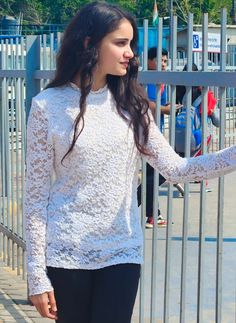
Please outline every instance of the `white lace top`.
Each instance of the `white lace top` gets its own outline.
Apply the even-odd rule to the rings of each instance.
[[[24,211],[25,215],[28,263],[28,275],[30,296],[52,290],[46,271],[46,266],[69,268],[94,269],[121,263],[142,263],[142,235],[137,203],[137,168],[140,156],[134,143],[133,132],[126,121],[118,115],[113,98],[107,87],[90,93],[87,99],[87,108],[84,118],[84,128],[71,154],[61,163],[62,159],[69,147],[73,132],[73,122],[79,111],[80,90],[71,84],[64,87],[44,90],[34,98],[28,122],[27,139],[27,169]],[[214,154],[191,159],[181,159],[169,145],[153,122],[151,122],[149,139],[147,147],[153,157],[146,157],[149,163],[159,170],[168,181],[177,183],[194,179],[199,180],[219,176],[236,168],[236,146]]]

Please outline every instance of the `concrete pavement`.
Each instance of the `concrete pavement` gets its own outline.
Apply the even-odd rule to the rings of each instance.
[[[28,304],[27,299],[27,290],[26,281],[23,280],[21,276],[17,276],[17,274],[9,268],[4,265],[2,261],[0,261],[0,323],[11,322],[15,322],[24,323],[28,322],[45,323],[53,321],[41,318],[39,314],[35,311],[34,307]]]
[[[223,301],[222,306],[222,323],[236,323],[236,189],[236,172],[225,177],[224,222],[223,264],[222,273],[222,297]],[[218,198],[217,185],[217,180],[211,180],[208,185],[213,188],[213,192],[207,194],[207,209],[205,221],[205,234],[206,238],[204,252],[204,295],[203,318],[203,323],[215,323],[215,317],[216,246],[217,226],[217,202]],[[29,322],[48,323],[53,321],[41,318],[38,314],[33,307],[27,304],[26,287],[26,282],[20,277],[0,261],[0,322]],[[197,306],[197,296],[198,253],[199,249],[198,237],[199,225],[199,184],[190,184],[191,195],[190,200],[190,212],[188,222],[188,231],[189,239],[187,249],[187,272],[186,280],[187,284],[186,319],[186,323],[193,323],[197,322],[196,312]],[[182,241],[181,243],[183,215],[182,217],[183,205],[183,199],[178,197],[178,192],[175,190],[173,202],[173,216],[171,254],[170,289],[170,323],[179,323],[180,297],[181,255]],[[157,292],[158,299],[158,303],[156,315],[156,323],[163,322],[164,290],[165,252],[166,251],[165,240],[166,229],[158,229],[158,240],[157,238],[158,254]],[[146,319],[145,323],[150,322],[150,297],[151,275],[151,260],[152,230],[146,230],[145,235],[146,246],[145,273],[145,302],[144,306]],[[167,191],[165,187],[160,188],[160,207],[164,216],[166,214],[167,202]],[[138,317],[139,299],[137,299],[133,317],[133,323],[138,323]]]

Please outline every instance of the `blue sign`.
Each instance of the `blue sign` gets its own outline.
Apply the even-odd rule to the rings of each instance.
[[[195,49],[199,49],[200,47],[199,35],[195,35],[197,34],[193,35],[193,48]]]

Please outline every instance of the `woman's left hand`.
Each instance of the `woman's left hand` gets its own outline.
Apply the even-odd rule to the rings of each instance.
[[[57,320],[57,311],[56,302],[54,294],[54,291],[50,291],[52,292],[47,292],[40,294],[30,296],[30,299],[33,304],[42,317],[48,318],[50,319]]]

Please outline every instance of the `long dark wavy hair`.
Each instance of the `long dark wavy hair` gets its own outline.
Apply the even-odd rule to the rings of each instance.
[[[80,111],[75,120],[74,125],[74,133],[72,142],[67,152],[61,161],[71,152],[76,142],[84,127],[84,114],[86,110],[86,98],[91,90],[93,82],[93,72],[98,62],[98,55],[100,43],[105,36],[118,28],[122,19],[128,20],[133,28],[133,38],[130,45],[133,52],[136,52],[138,37],[138,30],[134,19],[129,13],[125,12],[115,5],[97,1],[88,4],[78,11],[67,27],[64,34],[63,39],[57,58],[57,65],[55,77],[47,86],[47,88],[63,86],[71,82],[79,75],[81,93],[79,105],[80,105]],[[148,103],[145,92],[137,82],[138,68],[138,63],[136,54],[129,62],[126,75],[122,76],[107,75],[107,85],[113,96],[116,103],[117,110],[120,116],[128,121],[123,111],[128,111],[130,125],[133,129],[134,133],[134,140],[138,150],[142,153],[147,154],[145,147],[148,139],[150,118],[147,113],[148,107]],[[86,39],[89,39],[88,45],[85,46]],[[79,131],[79,123],[83,124],[82,125]]]

